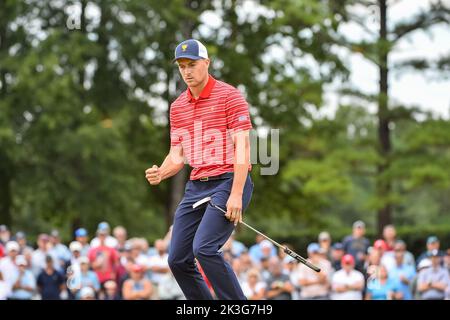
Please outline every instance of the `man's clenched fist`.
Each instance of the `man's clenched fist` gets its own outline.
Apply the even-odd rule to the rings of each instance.
[[[145,171],[146,175],[146,178],[151,185],[158,185],[161,181],[161,175],[160,170],[157,165],[153,165],[152,168],[150,168]]]

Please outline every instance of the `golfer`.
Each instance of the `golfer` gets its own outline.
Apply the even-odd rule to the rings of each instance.
[[[245,296],[231,267],[224,259],[220,249],[229,237],[237,224],[242,218],[242,212],[249,204],[253,190],[253,185],[249,173],[251,169],[250,154],[249,131],[252,127],[250,119],[248,105],[239,91],[231,85],[215,79],[207,72],[210,64],[206,47],[197,40],[190,39],[182,42],[176,47],[174,60],[177,64],[181,75],[188,88],[170,106],[170,125],[171,145],[169,153],[160,167],[154,165],[146,171],[146,178],[151,185],[158,185],[161,181],[174,175],[182,169],[186,160],[192,168],[190,179],[186,185],[185,194],[175,213],[169,256],[169,265],[176,279],[187,299],[205,300],[213,298],[195,263],[196,257],[211,284],[218,299],[244,300]],[[193,204],[206,197],[211,197],[211,203],[226,210],[226,214],[210,205],[200,207],[193,209]]]

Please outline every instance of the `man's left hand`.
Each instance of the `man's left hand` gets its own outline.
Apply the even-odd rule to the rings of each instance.
[[[238,222],[242,221],[242,195],[235,194],[231,193],[226,205],[227,207],[227,212],[224,216],[236,225],[235,226],[239,223]]]

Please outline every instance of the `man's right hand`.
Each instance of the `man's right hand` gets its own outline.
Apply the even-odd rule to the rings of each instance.
[[[161,181],[161,175],[160,170],[157,165],[153,165],[152,168],[150,168],[145,171],[146,175],[146,178],[151,185],[158,185]]]

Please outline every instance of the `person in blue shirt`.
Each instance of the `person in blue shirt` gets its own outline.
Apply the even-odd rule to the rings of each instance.
[[[97,274],[93,271],[88,269],[90,266],[88,257],[81,257],[78,259],[79,265],[79,270],[76,270],[70,278],[69,284],[71,292],[74,294],[76,299],[81,299],[81,294],[80,296],[81,290],[85,287],[89,287],[93,289],[96,296],[100,289],[100,283]]]
[[[394,248],[395,266],[389,270],[389,277],[398,282],[399,286],[399,292],[401,292],[404,300],[412,300],[412,288],[411,284],[416,274],[415,268],[412,265],[405,263],[405,251],[402,245],[395,243]]]
[[[12,288],[12,293],[9,297],[9,299],[18,300],[31,300],[36,289],[36,282],[33,273],[29,270],[27,270],[27,262],[24,256],[21,255],[16,257],[16,263],[19,269],[19,274],[17,279]]]
[[[397,281],[388,277],[388,273],[386,268],[384,265],[380,265],[375,272],[374,276],[369,278],[367,282],[366,295],[365,300],[397,300],[402,299],[402,294],[400,291],[399,285]]]
[[[355,268],[359,271],[364,273],[364,264],[369,246],[370,246],[369,240],[365,237],[366,227],[364,222],[360,220],[353,222],[352,235],[347,236],[343,239],[342,243],[344,248],[345,253],[350,254],[354,257],[355,261]]]
[[[268,259],[273,256],[277,256],[277,251],[275,247],[267,240],[265,240],[265,238],[258,234],[256,237],[256,244],[250,247],[249,252],[249,254],[253,262],[254,263],[258,264],[262,261],[261,260],[263,257]]]
[[[417,259],[416,262],[417,267],[421,261],[429,258],[431,253],[435,250],[437,250],[438,254],[439,257],[443,257],[445,256],[445,252],[441,250],[440,249],[440,243],[439,239],[435,236],[429,236],[427,239],[426,246],[427,250],[420,255]]]

